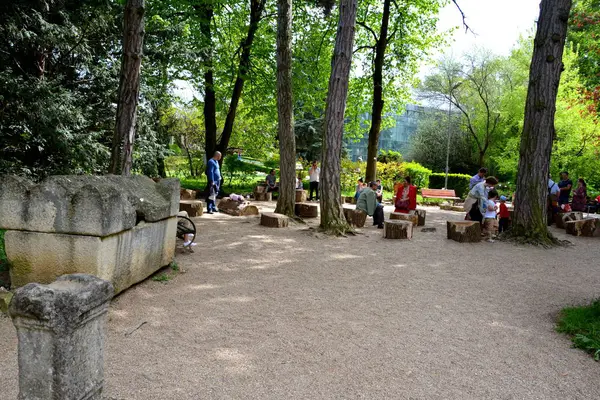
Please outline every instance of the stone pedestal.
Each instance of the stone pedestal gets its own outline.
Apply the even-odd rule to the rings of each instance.
[[[390,220],[399,220],[412,222],[413,226],[417,226],[418,224],[418,215],[414,214],[408,214],[396,212],[392,212],[390,215]]]
[[[296,203],[303,203],[307,201],[307,194],[305,190],[301,189],[297,189],[296,191],[295,200]]]
[[[260,224],[267,227],[280,228],[288,227],[289,222],[289,218],[285,215],[274,213],[261,213],[261,220]]]
[[[418,226],[424,226],[426,221],[426,210],[421,209],[417,209],[413,211],[411,211],[411,213],[415,213],[418,217]]]
[[[413,228],[414,224],[410,221],[398,220],[388,220],[384,222],[383,237],[387,239],[411,239],[413,234]]]
[[[587,219],[577,220],[565,222],[566,233],[576,236],[593,237],[600,237],[600,219],[590,218]]]
[[[76,274],[61,277],[49,285],[31,283],[17,290],[10,306],[10,314],[17,330],[18,342],[19,388],[18,400],[100,400],[104,382],[104,353],[105,337],[104,332],[108,304],[113,295],[113,288],[110,283],[90,275]]]
[[[255,216],[259,215],[258,208],[248,202],[240,202],[232,200],[227,196],[219,201],[218,206],[219,211],[233,216]]]
[[[349,224],[358,228],[364,227],[366,220],[367,214],[360,210],[348,208],[343,208],[344,215],[346,219]]]
[[[305,218],[314,218],[318,217],[318,206],[317,204],[305,203],[299,203],[295,204],[295,214],[300,217]]]
[[[472,242],[481,242],[481,223],[474,221],[463,221],[457,222],[451,221],[447,221],[447,238],[461,243]]]
[[[197,200],[180,200],[180,211],[186,211],[189,217],[198,217],[203,215],[204,205],[203,201]]]

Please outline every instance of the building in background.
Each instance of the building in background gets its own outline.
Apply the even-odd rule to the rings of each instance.
[[[410,152],[410,140],[416,133],[420,117],[425,113],[434,111],[430,108],[410,104],[406,106],[405,112],[400,115],[393,115],[392,117],[395,121],[395,126],[381,131],[379,142],[379,150],[391,150],[399,152],[404,156]],[[344,138],[344,142],[350,159],[356,162],[359,158],[365,161],[367,157],[369,122],[371,117],[370,114],[365,114],[362,120],[366,121],[363,125],[365,128],[362,139],[356,140],[348,138]]]

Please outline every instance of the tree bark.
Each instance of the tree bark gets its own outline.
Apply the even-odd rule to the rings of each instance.
[[[250,12],[250,22],[247,35],[242,45],[242,51],[239,64],[237,77],[234,86],[228,112],[217,149],[224,154],[227,150],[232,133],[238,105],[243,91],[244,84],[248,77],[250,68],[250,58],[252,45],[265,7],[266,0],[250,0],[251,9]]]
[[[563,68],[562,59],[566,37],[568,21],[572,0],[542,0],[540,7],[540,16],[538,22],[530,71],[529,84],[525,110],[524,126],[521,140],[514,219],[512,235],[525,238],[534,243],[549,244],[554,241],[547,229],[547,185],[550,159],[555,129],[554,122],[557,94],[561,72]]]
[[[132,166],[136,124],[140,82],[140,74],[143,48],[144,30],[144,17],[145,7],[144,0],[127,0],[124,13],[123,53],[121,66],[116,125],[113,139],[111,161],[109,172],[115,174],[130,175]]]
[[[213,6],[211,1],[205,1],[201,5],[195,6],[200,21],[199,24],[203,38],[202,49],[202,62],[204,69],[204,104],[203,108],[205,131],[205,154],[207,160],[212,157],[217,149],[217,135],[216,112],[216,98],[213,73],[213,52],[211,22],[214,14]]]
[[[321,228],[330,233],[339,234],[347,232],[350,228],[344,217],[341,202],[341,184],[340,180],[341,168],[342,142],[344,123],[344,119],[348,90],[349,77],[352,59],[357,7],[357,0],[340,0],[339,20],[328,90],[324,132],[321,178]]]
[[[368,140],[367,167],[366,168],[366,182],[372,181],[376,180],[378,148],[382,122],[382,114],[384,105],[383,94],[383,71],[386,47],[387,47],[387,40],[391,0],[385,0],[379,36],[376,44],[375,51],[373,82],[373,98],[371,124]]]
[[[295,167],[296,163],[296,151],[295,136],[293,128],[293,104],[292,81],[292,50],[291,46],[292,26],[292,0],[278,0],[278,11],[277,62],[277,96],[278,118],[278,129],[280,153],[280,176],[279,195],[275,212],[292,217],[295,215],[296,185]]]

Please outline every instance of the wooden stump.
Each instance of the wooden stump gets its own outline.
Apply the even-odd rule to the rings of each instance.
[[[399,220],[412,222],[413,226],[417,226],[418,224],[418,215],[414,214],[408,214],[397,212],[392,212],[390,215],[390,220]]]
[[[317,204],[305,203],[296,203],[295,206],[295,214],[300,217],[305,218],[314,218],[318,217],[318,206]]]
[[[356,198],[355,200],[354,196],[345,196],[344,199],[344,203],[351,204],[356,204]]]
[[[305,190],[301,189],[297,189],[296,192],[295,202],[298,203],[303,203],[307,201],[307,195]]]
[[[345,218],[350,225],[360,228],[364,227],[366,220],[367,215],[364,211],[348,208],[344,208],[343,210]]]
[[[259,215],[258,208],[248,202],[241,203],[237,201],[232,200],[227,197],[220,200],[218,204],[218,209],[222,212],[234,216],[246,216]]]
[[[289,219],[287,216],[281,214],[273,213],[261,213],[261,219],[260,224],[267,227],[278,228],[288,227]]]
[[[383,237],[387,239],[411,239],[413,234],[413,224],[411,221],[399,220],[385,220],[384,223]]]
[[[272,201],[272,192],[254,192],[253,196],[255,201]]]
[[[481,241],[481,223],[474,221],[447,221],[447,238],[461,243],[472,242],[477,242]]]
[[[183,200],[195,200],[196,198],[196,192],[192,190],[185,189],[181,189],[180,192],[180,199]]]
[[[600,237],[600,219],[589,218],[587,219],[569,221],[565,222],[566,229],[566,233],[576,236],[593,237]]]
[[[179,211],[186,211],[190,217],[197,217],[203,215],[204,203],[199,200],[180,200],[180,206]]]
[[[414,212],[417,215],[418,219],[418,226],[423,226],[425,225],[426,217],[426,210],[421,209],[417,209],[413,211],[410,212]]]
[[[566,227],[566,222],[583,220],[584,219],[583,214],[582,212],[569,212],[567,213],[560,213],[556,214],[554,218],[554,222],[556,223],[556,227],[560,229],[565,229]]]

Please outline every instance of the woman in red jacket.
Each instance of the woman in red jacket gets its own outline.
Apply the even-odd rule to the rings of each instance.
[[[404,178],[403,185],[398,188],[395,198],[395,212],[405,213],[409,213],[409,211],[416,209],[416,204],[417,190],[416,186],[411,185],[411,178],[408,176]]]

